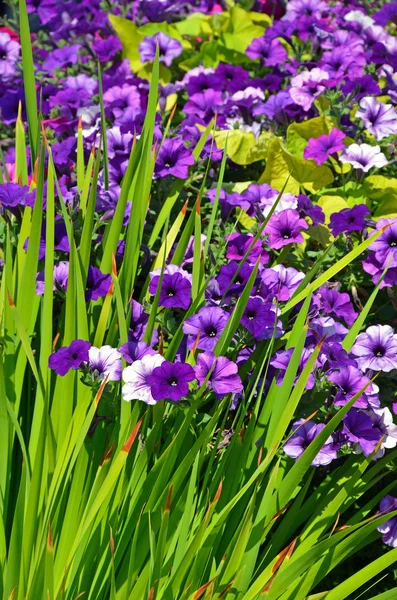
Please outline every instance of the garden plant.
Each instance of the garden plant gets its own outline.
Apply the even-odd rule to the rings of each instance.
[[[342,0],[132,0],[9,0],[0,24],[0,592],[1,600],[354,600],[397,600],[397,2]]]

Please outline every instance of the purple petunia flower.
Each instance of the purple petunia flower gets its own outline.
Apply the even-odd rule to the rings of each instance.
[[[130,364],[141,359],[147,355],[154,355],[155,351],[145,342],[133,342],[129,341],[122,345],[119,349],[120,352],[125,361]]]
[[[89,350],[89,367],[91,372],[95,375],[97,379],[101,380],[107,377],[109,381],[117,381],[121,379],[122,366],[121,357],[121,353],[117,350],[108,345],[106,345],[99,348],[92,346]]]
[[[397,515],[386,521],[382,524],[377,527],[377,530],[382,533],[382,541],[387,545],[393,547],[397,547]],[[391,512],[397,510],[397,498],[387,494],[380,502],[379,508],[381,513],[386,513]]]
[[[90,265],[88,269],[85,297],[87,301],[91,300],[95,301],[100,297],[106,296],[112,281],[111,275],[105,274],[100,271],[100,269]]]
[[[156,402],[152,394],[151,386],[148,380],[149,376],[153,373],[154,369],[160,366],[166,360],[159,354],[155,353],[153,354],[146,354],[139,359],[134,361],[133,364],[127,367],[123,370],[122,377],[125,382],[122,388],[122,398],[127,401],[136,400],[142,401],[153,406]]]
[[[26,198],[29,192],[28,186],[21,186],[17,184],[13,183],[5,183],[0,185],[0,212],[2,207],[9,208],[13,208],[20,205],[23,206],[25,203]]]
[[[369,327],[365,332],[358,335],[352,348],[351,353],[355,358],[361,370],[364,371],[368,369],[375,371],[383,371],[388,372],[397,368],[397,336],[389,325],[375,325]]]
[[[277,309],[272,303],[266,302],[259,296],[249,298],[242,317],[241,322],[256,340],[271,339],[273,335],[277,338],[283,334],[282,323],[277,318]]]
[[[295,459],[299,458],[314,439],[324,428],[325,424],[316,424],[311,421],[305,421],[304,419],[300,419],[292,425],[293,434],[284,445],[283,448],[284,452],[290,457]],[[333,460],[337,458],[337,450],[332,437],[329,437],[326,442],[312,462],[312,466],[324,466],[330,464]]]
[[[180,179],[187,179],[189,172],[188,167],[194,164],[194,158],[192,152],[186,148],[182,140],[172,139],[165,139],[158,154],[155,167],[155,174],[159,177],[166,177],[172,175]]]
[[[376,260],[382,265],[381,269],[385,268],[388,263],[390,267],[397,267],[397,220],[387,219],[380,219],[377,224],[376,229],[378,230],[388,226],[383,233],[371,244],[369,248],[375,255]]]
[[[211,89],[207,89],[199,93],[193,94],[185,104],[182,110],[188,115],[193,115],[197,118],[198,117],[202,118],[205,122],[209,122],[223,104],[222,92]]]
[[[329,135],[322,135],[317,138],[310,138],[304,152],[304,158],[314,160],[319,165],[323,164],[328,158],[332,154],[344,149],[344,145],[342,141],[346,136],[343,132],[336,128],[333,128]]]
[[[301,243],[305,240],[300,232],[303,229],[307,229],[308,225],[305,220],[300,218],[299,214],[296,210],[288,209],[272,215],[264,229],[264,232],[268,234],[270,247],[274,249],[279,249],[284,246],[293,243]]]
[[[43,66],[45,70],[52,74],[55,69],[64,67],[76,64],[78,60],[78,53],[82,46],[79,44],[73,44],[64,46],[51,51],[45,61]]]
[[[336,384],[338,390],[335,397],[334,404],[338,406],[344,405],[352,398],[370,381],[367,377],[363,376],[360,370],[353,366],[349,365],[338,371],[332,372],[328,377],[329,380]],[[365,391],[357,400],[353,406],[357,408],[368,408],[368,402]]]
[[[273,367],[280,370],[280,372],[277,376],[276,382],[279,387],[282,383],[284,376],[289,364],[294,350],[293,348],[289,348],[289,349],[276,352],[276,353],[271,360],[270,363]],[[311,355],[311,351],[304,348],[300,357],[295,383],[298,379]],[[313,373],[311,373],[306,384],[306,389],[312,389],[315,382]]]
[[[362,119],[367,130],[374,135],[377,140],[381,140],[390,135],[397,133],[397,113],[392,105],[379,102],[373,97],[364,97],[360,102],[360,110],[357,111],[355,116]]]
[[[309,111],[313,103],[326,89],[324,84],[329,78],[329,73],[326,71],[319,68],[315,68],[310,71],[304,71],[291,79],[291,87],[289,91],[291,97],[294,102],[303,108],[304,111]]]
[[[189,389],[188,384],[196,379],[194,370],[191,365],[184,363],[172,363],[168,361],[164,361],[161,365],[155,368],[152,373],[147,379],[150,384],[153,398],[158,401],[160,400],[169,399],[175,402],[179,400],[183,397],[187,396]]]
[[[253,60],[260,59],[263,65],[267,67],[277,66],[288,58],[288,53],[282,45],[279,40],[275,39],[269,41],[262,37],[260,38],[255,38],[248,47],[246,51],[247,56]]]
[[[371,146],[364,143],[362,144],[352,144],[346,148],[339,158],[341,162],[350,164],[355,168],[366,172],[373,167],[380,168],[388,164],[386,157],[380,150],[380,146]]]
[[[321,207],[313,204],[309,198],[304,194],[300,194],[298,197],[298,204],[297,209],[301,218],[307,217],[311,219],[313,226],[316,226],[324,223],[325,219],[324,213]]]
[[[16,41],[11,39],[11,37],[8,33],[0,31],[0,77],[4,79],[8,78],[14,74],[16,70],[16,64],[19,58],[20,48],[20,44]]]
[[[228,242],[226,256],[229,260],[238,261],[242,260],[254,240],[254,236],[251,234],[246,234],[232,233],[227,238]],[[258,238],[253,245],[249,254],[246,259],[248,264],[255,264],[258,258],[260,257],[260,263],[265,264],[269,261],[269,254],[263,249],[261,241]]]
[[[54,278],[53,289],[60,292],[64,292],[67,290],[69,270],[69,262],[63,261],[54,265],[54,273],[53,271]],[[45,285],[44,278],[44,271],[42,271],[37,274],[36,279],[36,295],[40,295],[44,294],[44,289]]]
[[[78,339],[73,341],[70,345],[62,347],[56,352],[49,357],[48,365],[50,369],[54,370],[56,374],[63,376],[67,374],[72,369],[77,370],[83,362],[87,362],[89,359],[89,351],[91,347],[90,343],[86,341]]]
[[[229,315],[219,307],[202,307],[197,314],[193,315],[184,321],[183,328],[183,332],[189,336],[188,341],[188,348],[192,349],[199,335],[199,340],[196,348],[204,350],[213,350],[228,321]]]
[[[103,63],[108,61],[112,59],[118,52],[122,50],[122,45],[119,39],[116,36],[110,35],[103,39],[97,39],[93,42],[92,47],[100,62]]]
[[[298,271],[292,267],[285,267],[281,263],[271,268],[264,269],[261,275],[262,282],[261,293],[264,297],[275,297],[279,301],[286,301],[290,299],[304,278],[304,273]]]
[[[343,209],[336,213],[332,213],[330,217],[330,228],[334,237],[336,237],[342,233],[356,231],[361,231],[366,227],[365,219],[370,212],[369,208],[364,204],[358,204],[350,208]]]
[[[382,434],[379,428],[375,427],[371,419],[365,412],[352,408],[343,419],[343,433],[346,435],[349,442],[359,444],[365,456],[367,456],[373,452],[377,444],[381,438]]]
[[[192,277],[189,273],[179,266],[171,264],[164,269],[162,282],[159,299],[159,305],[168,308],[181,308],[185,310],[189,307],[191,299]],[[149,293],[155,296],[160,280],[161,268],[150,273],[151,280],[149,286]]]
[[[313,298],[313,303],[319,310],[327,315],[333,315],[339,318],[343,318],[350,327],[353,324],[358,314],[354,310],[349,294],[345,293],[341,293],[335,289],[328,288],[327,286],[322,286]]]
[[[183,47],[179,41],[170,37],[162,32],[158,32],[157,34],[151,37],[145,37],[139,45],[139,51],[142,62],[153,61],[155,57],[157,44],[159,48],[159,60],[164,63],[169,67],[172,63],[174,59],[182,53]]]
[[[201,387],[204,382],[209,372],[212,371],[207,382],[207,386],[213,389],[217,396],[221,397],[227,394],[234,393],[238,393],[242,391],[243,387],[240,376],[238,374],[238,368],[236,364],[223,356],[217,357],[212,352],[208,351],[198,355],[195,370],[196,377]]]

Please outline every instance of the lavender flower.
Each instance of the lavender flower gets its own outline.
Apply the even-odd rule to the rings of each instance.
[[[375,253],[375,258],[380,263],[382,271],[388,263],[390,267],[397,267],[397,221],[390,219],[380,219],[377,224],[376,229],[378,230],[388,226],[382,234],[370,245],[369,249]]]
[[[397,368],[397,336],[389,325],[375,325],[370,327],[363,333],[359,334],[351,350],[351,353],[357,361],[358,365],[362,371],[369,369],[375,371],[383,371],[388,372]]]
[[[107,377],[109,381],[117,381],[121,379],[122,366],[121,359],[121,353],[117,350],[108,345],[106,345],[99,348],[92,346],[89,350],[89,368],[95,378],[101,380]]]
[[[272,215],[264,229],[264,232],[268,234],[270,247],[274,249],[279,249],[284,246],[293,243],[301,243],[305,240],[300,232],[303,229],[307,229],[308,225],[305,220],[300,218],[299,214],[296,210],[288,209]]]
[[[304,158],[314,160],[319,165],[323,164],[328,158],[332,154],[344,149],[344,145],[342,140],[346,137],[344,133],[337,128],[333,128],[329,135],[321,135],[317,138],[310,138],[304,152]]]
[[[95,301],[100,297],[106,296],[112,281],[111,275],[106,274],[102,273],[99,269],[91,265],[90,265],[88,269],[85,297],[87,301],[91,300]]]
[[[63,376],[67,374],[72,369],[77,370],[82,363],[88,361],[89,357],[89,351],[91,347],[90,343],[86,341],[78,339],[73,341],[70,345],[62,347],[56,352],[49,357],[48,365],[50,369],[54,370],[56,374]]]
[[[324,84],[329,78],[328,72],[319,68],[315,68],[310,71],[304,71],[291,79],[291,87],[289,91],[291,97],[294,102],[303,108],[304,111],[309,111],[315,99],[323,93],[326,89]]]
[[[193,315],[184,321],[183,328],[183,332],[189,335],[188,342],[189,349],[192,349],[199,335],[197,348],[204,350],[213,350],[228,321],[229,315],[219,307],[202,307],[197,314]]]
[[[263,37],[254,39],[248,47],[246,51],[247,56],[253,60],[260,59],[263,65],[267,67],[277,66],[285,60],[286,60],[288,56],[287,52],[280,42],[276,39],[269,41]]]
[[[161,289],[159,299],[159,305],[168,308],[181,308],[185,310],[189,307],[191,299],[192,277],[189,273],[179,266],[171,264],[164,269]],[[149,286],[149,293],[155,295],[159,284],[161,272],[161,268],[150,273],[151,280]]]
[[[241,380],[238,374],[238,368],[236,364],[225,357],[217,357],[211,352],[207,351],[198,355],[197,360],[197,364],[195,368],[195,374],[200,386],[203,384],[210,370],[211,374],[207,382],[207,386],[213,389],[217,396],[221,397],[227,394],[233,393],[239,393],[244,389]]]
[[[339,158],[341,162],[350,164],[355,168],[366,172],[373,167],[380,168],[388,164],[386,157],[380,150],[380,146],[372,146],[365,144],[352,144],[346,148]]]
[[[249,298],[242,317],[241,322],[256,340],[270,339],[273,335],[277,338],[283,334],[282,323],[277,318],[277,309],[272,303],[266,302],[259,296]]]
[[[183,397],[187,396],[189,389],[188,384],[196,379],[195,372],[191,365],[184,363],[172,363],[165,360],[161,365],[155,368],[152,373],[147,379],[151,387],[152,395],[155,400],[160,400],[169,399],[175,402],[179,400]]]
[[[170,38],[170,37],[162,32],[160,32],[151,37],[145,37],[139,45],[139,51],[142,62],[153,61],[156,53],[156,46],[159,45],[159,60],[169,67],[175,58],[179,56],[182,52],[183,48],[181,44],[178,40]]]
[[[285,301],[289,300],[297,289],[299,285],[304,278],[304,274],[291,267],[285,267],[281,264],[280,264],[270,268],[263,269],[261,276],[262,281],[261,292],[263,296],[272,298],[274,297],[279,301]]]
[[[322,286],[313,298],[313,304],[318,307],[319,310],[327,315],[333,315],[339,318],[343,318],[350,327],[353,324],[357,316],[350,299],[350,296],[346,293],[341,293],[337,290]]]
[[[151,386],[148,380],[149,376],[153,373],[154,369],[160,366],[165,361],[164,357],[159,354],[146,354],[139,359],[134,361],[133,364],[127,367],[123,370],[122,377],[125,382],[122,388],[122,396],[125,401],[139,400],[151,405],[157,404],[153,396]]]
[[[335,383],[338,389],[335,397],[334,404],[338,406],[343,406],[361,390],[364,386],[370,382],[368,378],[362,375],[361,371],[354,366],[348,365],[338,371],[333,372],[327,377],[331,382]],[[359,408],[368,408],[368,401],[365,392],[354,402],[354,407]]]
[[[295,459],[299,458],[310,444],[324,428],[325,424],[316,424],[311,421],[305,421],[304,419],[300,419],[292,425],[293,434],[286,442],[283,447],[284,452],[290,457]],[[330,436],[326,442],[312,462],[312,466],[324,466],[330,464],[333,460],[337,458],[337,451],[332,438]]]
[[[376,98],[366,96],[360,102],[360,110],[357,111],[355,116],[362,119],[367,130],[374,135],[377,140],[381,140],[390,135],[397,133],[397,112],[391,104],[387,104],[377,101]]]

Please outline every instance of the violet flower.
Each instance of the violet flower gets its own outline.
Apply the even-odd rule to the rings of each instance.
[[[370,417],[365,412],[352,408],[343,419],[343,433],[346,435],[349,442],[359,444],[365,456],[371,455],[382,436],[379,428],[375,427]]]
[[[329,78],[328,72],[317,67],[309,71],[304,71],[297,75],[291,79],[291,87],[289,91],[291,97],[294,102],[303,108],[305,112],[309,111],[315,99],[323,93],[326,89],[324,84]]]
[[[282,323],[277,318],[277,308],[271,302],[265,302],[260,296],[257,296],[249,298],[240,323],[250,332],[254,339],[261,341],[261,340],[280,337],[283,333]]]
[[[195,374],[200,386],[203,384],[209,372],[212,371],[206,385],[214,390],[217,396],[222,397],[228,394],[241,392],[243,388],[240,376],[238,374],[238,368],[236,364],[223,356],[217,357],[211,351],[207,351],[197,356],[197,363],[195,367]]]
[[[313,304],[322,312],[327,315],[333,315],[339,318],[343,318],[348,325],[351,326],[357,317],[357,313],[354,310],[349,294],[345,293],[341,293],[335,289],[328,288],[327,286],[322,286],[316,293],[316,294],[313,298]]]
[[[130,341],[123,344],[119,349],[122,356],[125,361],[130,364],[141,359],[147,355],[156,355],[155,351],[145,342],[134,342]]]
[[[102,273],[99,269],[91,265],[90,265],[88,269],[85,297],[87,301],[91,300],[95,301],[100,297],[106,296],[112,281],[111,275],[106,274]]]
[[[20,48],[20,44],[16,41],[11,39],[11,37],[8,33],[0,31],[0,77],[5,79],[11,76],[15,73],[16,69],[16,64],[19,58]]]
[[[323,164],[328,158],[332,154],[344,149],[344,145],[342,140],[346,137],[344,133],[337,128],[333,128],[329,134],[320,135],[318,138],[309,138],[308,143],[304,151],[304,158],[314,160],[319,165]]]
[[[262,284],[261,289],[261,294],[265,297],[274,297],[279,301],[286,301],[290,299],[297,289],[304,278],[304,273],[298,271],[292,267],[285,267],[281,263],[271,268],[264,268],[261,275]]]
[[[164,63],[168,67],[172,65],[173,60],[181,54],[183,50],[182,44],[177,40],[170,37],[163,32],[159,32],[151,37],[145,37],[139,45],[139,49],[140,57],[142,62],[153,61],[155,58],[157,44],[159,48],[159,61]]]
[[[305,220],[300,218],[299,214],[296,210],[288,209],[272,215],[264,229],[264,232],[268,234],[270,247],[274,249],[279,249],[286,245],[293,243],[302,243],[304,239],[300,231],[309,227]]]
[[[172,175],[180,179],[187,179],[189,172],[188,167],[194,164],[194,158],[192,152],[186,148],[182,140],[174,139],[165,139],[158,154],[155,167],[155,174],[159,177],[166,177]]]
[[[382,533],[382,540],[385,544],[394,548],[397,547],[397,516],[394,516],[383,523],[377,527],[377,530]],[[397,510],[397,498],[387,494],[380,502],[379,508],[381,513],[386,513],[391,512]]]
[[[328,377],[331,382],[335,383],[338,389],[335,397],[334,404],[337,406],[343,406],[357,394],[364,386],[370,382],[370,379],[362,375],[361,371],[354,366],[348,365],[337,371],[332,372]],[[355,401],[354,406],[356,408],[368,408],[368,401],[365,392]]]
[[[267,67],[277,66],[288,58],[288,53],[282,45],[279,40],[275,39],[269,41],[262,37],[260,38],[255,38],[248,47],[246,51],[247,56],[253,60],[260,59],[263,65]]]
[[[330,228],[334,237],[336,237],[342,233],[348,233],[354,231],[362,231],[366,226],[365,219],[370,212],[369,208],[364,204],[358,204],[350,208],[343,209],[336,213],[332,213],[330,217]]]
[[[136,400],[142,401],[149,405],[155,405],[156,401],[153,396],[151,386],[148,380],[149,376],[153,373],[154,369],[160,366],[165,361],[164,357],[159,354],[146,354],[139,359],[134,361],[132,365],[128,366],[123,370],[122,377],[125,382],[122,388],[122,398],[127,401]]]
[[[178,401],[183,397],[187,396],[189,389],[189,383],[196,379],[194,370],[191,365],[184,363],[172,363],[165,360],[161,365],[155,368],[152,373],[147,379],[150,384],[153,398],[158,401],[160,400],[169,399],[174,402]]]
[[[397,367],[397,336],[389,325],[372,325],[365,332],[358,335],[352,348],[351,353],[355,358],[361,370],[364,371],[368,369],[375,371],[382,371],[389,372]]]
[[[198,313],[186,319],[183,324],[183,332],[189,336],[188,341],[188,348],[192,349],[196,342],[198,335],[199,337],[197,348],[204,350],[213,350],[219,338],[225,327],[229,317],[228,313],[219,308],[220,307],[204,307],[200,309]]]
[[[79,339],[74,341],[68,346],[61,347],[58,351],[50,355],[48,362],[49,368],[55,371],[56,374],[63,376],[67,374],[72,369],[77,370],[83,362],[87,362],[89,358],[89,351],[91,347],[91,343]]]
[[[305,421],[304,419],[300,419],[292,425],[292,429],[294,432],[284,445],[283,448],[284,452],[290,457],[295,459],[299,458],[310,444],[324,428],[325,424],[316,424],[311,421]],[[325,466],[329,464],[337,458],[337,451],[332,438],[330,436],[324,445],[311,463],[312,466]]]
[[[182,268],[176,265],[171,264],[164,269],[162,282],[159,299],[159,305],[168,308],[181,308],[185,310],[189,307],[191,300],[192,276]],[[148,288],[151,295],[155,295],[160,281],[161,272],[161,268],[150,273],[151,280]]]

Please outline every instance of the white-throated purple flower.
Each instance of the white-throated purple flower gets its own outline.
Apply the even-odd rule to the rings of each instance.
[[[380,428],[376,427],[371,419],[365,412],[352,408],[343,419],[343,433],[346,435],[349,442],[354,444],[358,444],[366,457],[373,452],[382,435]]]
[[[118,350],[113,348],[109,345],[106,345],[99,348],[92,346],[89,350],[89,361],[88,365],[90,370],[96,379],[101,380],[107,377],[109,381],[117,381],[121,379],[122,365],[121,358],[121,354]]]
[[[178,401],[183,397],[187,396],[189,389],[189,383],[196,379],[195,373],[193,368],[190,364],[180,362],[172,363],[168,361],[164,361],[160,366],[156,367],[148,378],[148,382],[150,385],[153,398],[158,401],[168,399],[174,402]]]
[[[213,350],[225,327],[230,315],[218,307],[202,307],[198,313],[186,319],[183,325],[183,332],[189,336],[188,341],[188,348],[192,349],[196,342],[198,336],[197,348],[205,350]]]
[[[151,386],[148,380],[154,369],[162,364],[165,359],[159,354],[156,353],[152,354],[146,354],[139,359],[134,361],[131,365],[124,368],[122,375],[123,380],[125,383],[122,388],[122,398],[127,401],[136,400],[142,401],[149,405],[153,405],[157,403],[152,394]]]
[[[291,79],[291,87],[289,91],[291,97],[294,102],[303,108],[304,111],[309,111],[313,103],[326,89],[324,84],[329,78],[328,72],[317,67],[309,71],[304,71],[297,75]]]
[[[72,369],[77,370],[83,362],[89,361],[89,351],[91,347],[90,343],[86,341],[78,339],[73,341],[69,346],[62,347],[56,352],[50,355],[48,363],[49,368],[55,371],[56,374],[63,376],[67,374]]]
[[[372,325],[365,332],[358,335],[352,348],[351,353],[357,361],[358,365],[362,371],[369,369],[373,371],[383,371],[388,372],[397,368],[397,336],[389,325]]]
[[[330,219],[330,228],[334,237],[336,237],[342,233],[346,232],[347,233],[354,231],[361,231],[366,227],[365,219],[370,213],[369,208],[364,204],[358,204],[350,208],[342,209],[341,211],[331,214]]]
[[[0,31],[0,77],[5,79],[11,76],[15,73],[16,69],[15,65],[19,58],[20,44],[16,41],[11,39],[11,37],[8,33]]]
[[[167,266],[164,270],[159,299],[159,305],[168,308],[181,308],[185,310],[189,307],[191,300],[192,276],[185,270],[177,265],[172,264]],[[150,273],[151,280],[149,286],[149,294],[155,295],[160,281],[161,271],[161,267]]]
[[[281,263],[271,268],[264,268],[261,277],[262,282],[261,291],[261,295],[267,298],[271,298],[275,297],[279,301],[286,301],[290,299],[304,278],[304,273],[298,271],[292,267],[285,267]]]
[[[342,140],[346,137],[344,133],[337,128],[333,128],[329,134],[320,135],[318,138],[309,138],[308,144],[304,150],[304,158],[314,160],[319,165],[323,164],[328,158],[332,154],[344,149],[344,145]]]
[[[290,457],[295,459],[299,458],[314,439],[324,428],[325,424],[316,424],[311,421],[305,421],[304,419],[300,419],[292,425],[292,429],[294,432],[284,445],[283,448],[284,452]],[[333,460],[337,458],[337,449],[331,436],[326,442],[312,462],[311,466],[324,466],[330,464]]]
[[[393,547],[397,547],[397,515],[386,521],[382,524],[377,527],[377,530],[382,533],[382,541],[387,545]],[[397,498],[394,497],[388,494],[381,500],[379,506],[380,512],[384,514],[390,512],[397,510]]]
[[[374,135],[377,140],[381,140],[386,137],[397,133],[397,112],[391,104],[386,104],[378,101],[373,97],[363,97],[360,102],[360,110],[357,111],[355,116],[362,119],[365,127],[370,133]]]
[[[288,209],[272,215],[264,229],[264,231],[269,237],[268,242],[270,247],[274,249],[279,249],[286,245],[293,243],[302,243],[304,240],[301,231],[308,228],[308,224],[305,220],[300,218],[299,214],[296,210]]]
[[[250,297],[248,301],[241,320],[241,324],[247,329],[256,340],[270,339],[274,336],[279,338],[283,333],[282,323],[277,318],[277,310],[276,306],[269,302],[265,302],[260,296]]]
[[[238,366],[224,356],[216,357],[213,352],[208,351],[198,354],[197,363],[194,369],[198,383],[202,386],[210,370],[211,372],[207,382],[207,387],[212,388],[218,397],[222,397],[228,394],[241,392],[243,388],[240,376],[238,374]]]
[[[170,37],[163,32],[159,32],[152,37],[145,37],[139,45],[139,49],[140,57],[142,62],[153,61],[155,57],[157,44],[159,48],[159,61],[164,63],[168,67],[172,65],[173,60],[181,54],[183,49],[182,44],[177,40]]]
[[[364,143],[362,144],[352,144],[343,151],[339,158],[342,163],[347,163],[351,165],[355,168],[366,172],[373,167],[380,168],[388,164],[386,157],[380,150],[380,146],[373,146]]]
[[[180,179],[187,179],[189,172],[188,167],[194,164],[194,158],[192,152],[186,148],[182,140],[174,139],[165,139],[156,160],[155,171],[156,176],[161,177],[166,177],[170,175]]]

